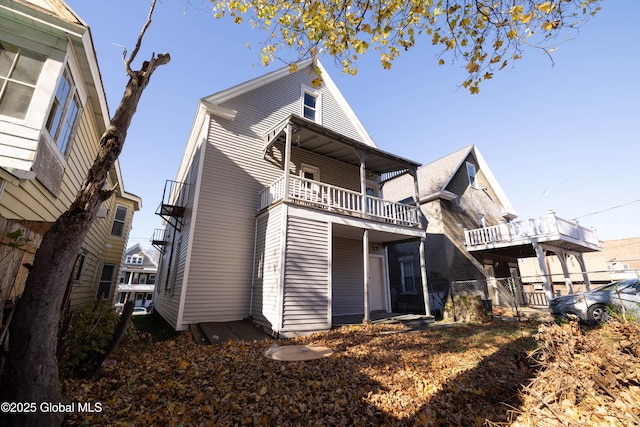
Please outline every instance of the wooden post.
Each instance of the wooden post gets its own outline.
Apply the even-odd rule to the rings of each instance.
[[[288,123],[286,129],[285,157],[284,160],[284,193],[283,198],[285,201],[289,200],[290,184],[290,164],[291,158],[292,136],[292,127],[291,123]]]
[[[364,314],[363,323],[370,323],[369,295],[369,240],[368,231],[369,230],[365,229],[363,235],[363,263],[364,295]]]

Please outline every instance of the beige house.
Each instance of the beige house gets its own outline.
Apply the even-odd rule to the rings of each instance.
[[[157,233],[152,242],[162,248],[153,306],[171,325],[180,330],[197,323],[234,321],[250,317],[275,335],[286,336],[328,329],[345,316],[368,320],[372,312],[391,312],[390,293],[385,246],[390,242],[409,239],[423,241],[425,234],[423,218],[416,207],[383,198],[381,190],[383,183],[400,173],[415,175],[418,164],[378,149],[321,64],[304,61],[294,73],[287,67],[203,98],[200,102],[194,123],[176,179],[167,183],[159,212],[168,222],[167,228]],[[320,82],[315,71],[322,70]]]
[[[23,265],[31,261],[43,235],[71,203],[99,149],[99,140],[109,121],[109,114],[89,28],[64,2],[55,0],[14,1],[0,0],[0,260],[2,301],[13,300],[21,294],[27,272]],[[134,212],[142,207],[140,198],[125,191],[117,162],[108,178],[107,186],[116,188],[116,194],[104,203],[88,234],[78,258],[72,284],[71,304],[75,306],[99,299],[113,299],[116,283]]]

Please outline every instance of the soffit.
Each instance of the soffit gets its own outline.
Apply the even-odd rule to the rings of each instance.
[[[360,167],[361,157],[364,158],[366,169],[380,175],[417,168],[419,163],[397,156],[347,137],[301,117],[295,115],[291,115],[268,132],[265,137],[266,142],[265,153],[273,143],[286,143],[286,125],[291,124],[293,128],[292,137],[292,147],[311,152],[355,166]]]

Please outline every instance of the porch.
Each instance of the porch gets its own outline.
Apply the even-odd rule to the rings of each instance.
[[[510,252],[520,250],[524,256],[529,250],[530,256],[535,256],[532,245],[534,243],[543,243],[561,248],[583,252],[600,251],[601,247],[595,230],[579,225],[577,221],[571,221],[557,217],[554,212],[550,212],[545,217],[516,221],[493,226],[464,231],[465,237],[465,245],[469,251],[480,251],[490,249],[496,250],[505,249]]]
[[[417,228],[421,226],[419,209],[411,205],[395,202],[349,190],[306,178],[289,175],[288,186],[284,175],[260,192],[260,210],[264,209],[277,202],[283,200],[299,205],[360,218],[364,218],[380,222]]]
[[[525,258],[536,257],[542,274],[542,278],[546,299],[551,300],[554,294],[546,259],[547,254],[555,254],[560,262],[562,270],[567,293],[574,293],[573,282],[568,266],[567,260],[570,255],[574,255],[580,267],[586,289],[590,289],[590,283],[583,257],[583,253],[602,250],[595,230],[579,225],[577,221],[571,221],[557,217],[553,210],[544,217],[505,223],[494,226],[464,231],[466,248],[471,253],[478,256],[484,253],[489,254],[507,256],[515,258]]]

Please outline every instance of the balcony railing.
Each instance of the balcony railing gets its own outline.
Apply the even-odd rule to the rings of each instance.
[[[295,203],[339,213],[366,218],[378,221],[408,226],[416,227],[420,225],[420,218],[418,209],[414,206],[386,200],[371,196],[364,196],[358,192],[295,176],[290,177],[288,200]],[[285,198],[285,184],[284,175],[260,192],[260,209],[265,208],[276,202]]]
[[[544,217],[501,224],[494,226],[470,230],[465,230],[465,242],[468,247],[491,244],[524,242],[529,241],[533,238],[541,238],[552,236],[559,236],[572,239],[589,244],[599,246],[599,241],[595,230],[582,226],[575,222],[556,217],[552,212]]]

